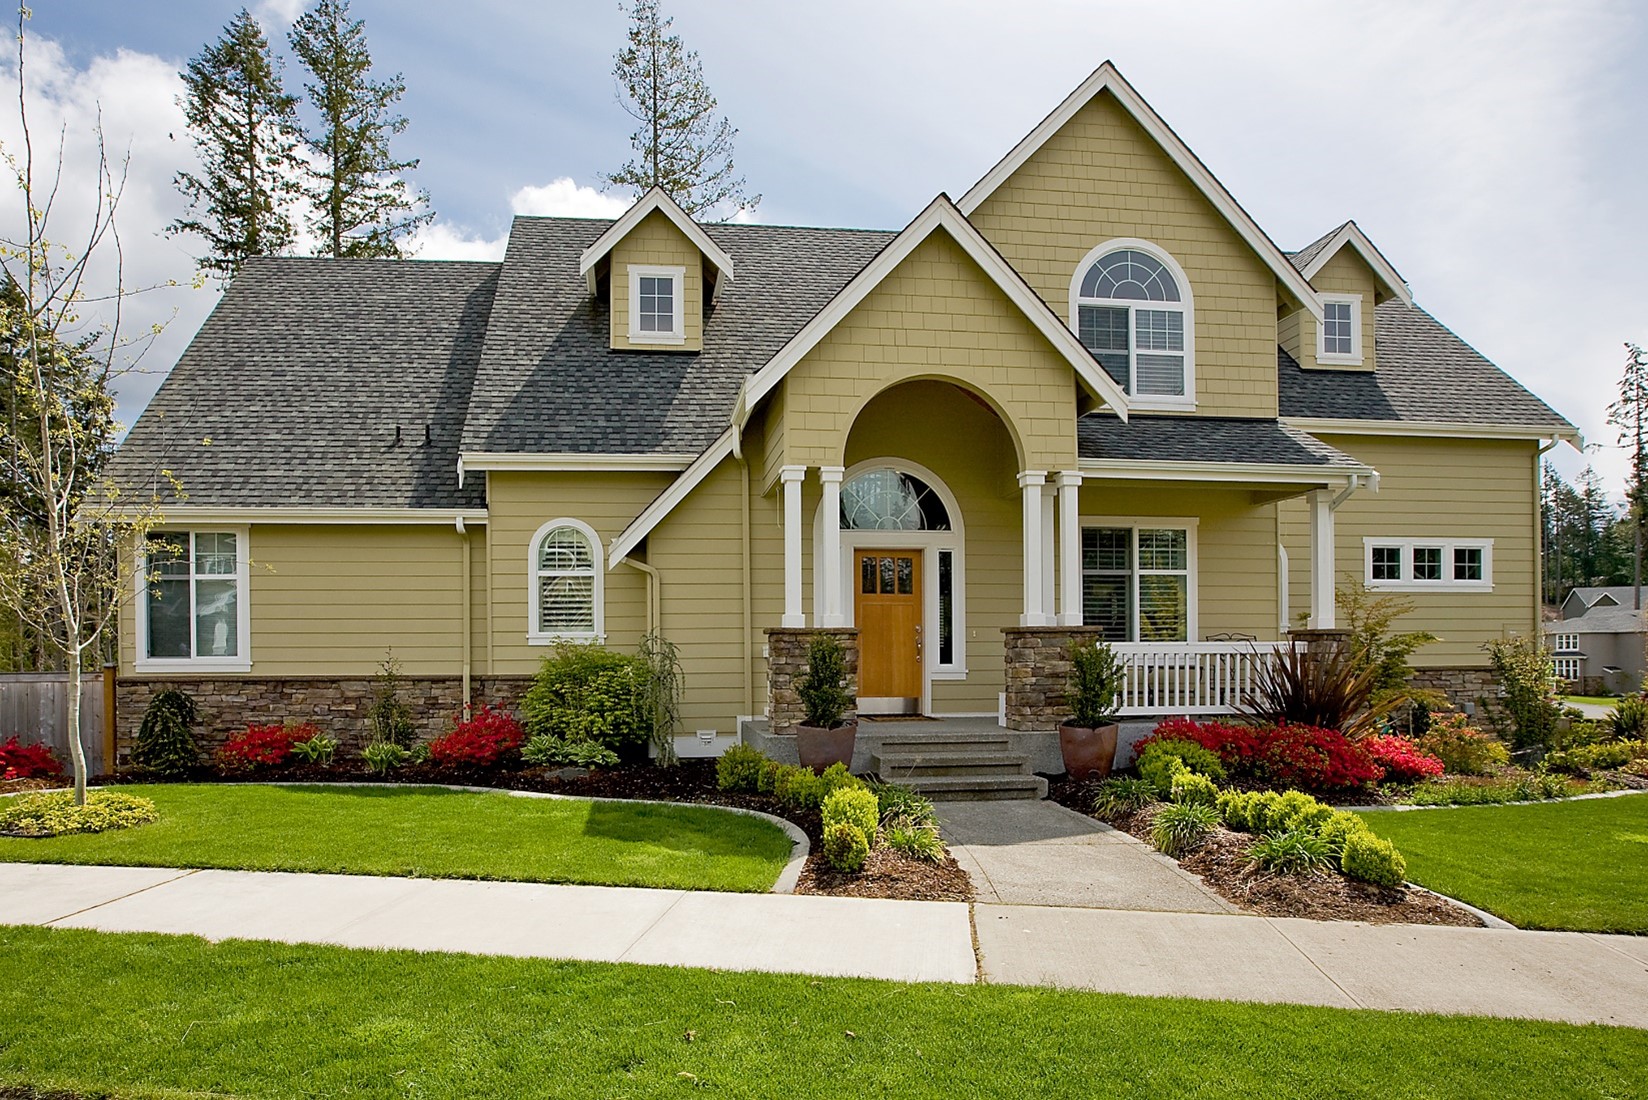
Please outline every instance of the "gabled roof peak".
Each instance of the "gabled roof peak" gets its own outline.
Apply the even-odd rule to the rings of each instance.
[[[658,212],[667,218],[690,240],[720,273],[723,279],[730,281],[734,278],[734,264],[730,256],[714,242],[702,228],[660,186],[654,186],[623,214],[584,251],[580,258],[580,274],[585,277],[593,294],[595,288],[596,266],[625,236],[653,212]]]
[[[1312,279],[1340,251],[1349,245],[1375,274],[1376,278],[1385,285],[1388,295],[1412,306],[1411,293],[1405,281],[1354,220],[1348,220],[1290,256],[1291,263],[1308,279]]]

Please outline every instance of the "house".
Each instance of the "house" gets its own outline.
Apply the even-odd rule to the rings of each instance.
[[[1484,640],[1539,630],[1537,478],[1541,450],[1577,435],[1566,421],[1421,309],[1393,265],[1352,220],[1293,253],[1283,251],[1110,63],[1103,65],[957,200],[940,193],[899,232],[696,223],[656,190],[615,221],[518,216],[501,263],[266,258],[247,263],[119,450],[114,473],[137,490],[183,486],[139,560],[151,583],[124,625],[118,687],[123,742],[157,686],[181,683],[218,734],[248,720],[316,717],[344,736],[361,727],[374,672],[392,649],[430,732],[469,699],[512,699],[556,641],[587,641],[631,651],[653,629],[678,645],[685,675],[683,750],[712,753],[738,735],[780,734],[797,719],[792,680],[813,631],[835,631],[849,643],[863,714],[944,716],[1046,737],[1063,713],[1063,646],[1073,637],[1112,639],[1129,665],[1128,715],[1229,712],[1260,662],[1296,629],[1335,630],[1335,585],[1405,593],[1418,605],[1409,622],[1444,639],[1418,654],[1422,680],[1469,700],[1488,682]]]
[[[1628,586],[1578,587],[1571,590],[1560,606],[1560,617],[1544,623],[1545,641],[1552,652],[1557,678],[1587,694],[1634,692],[1643,689],[1645,673],[1645,649],[1648,645],[1648,623],[1636,588]]]

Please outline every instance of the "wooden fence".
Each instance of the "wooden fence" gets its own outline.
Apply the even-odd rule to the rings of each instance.
[[[0,673],[0,742],[16,734],[23,743],[45,742],[67,767],[70,759],[68,733],[68,678],[66,673]],[[81,695],[81,739],[86,752],[89,775],[106,774],[112,761],[113,747],[112,698],[106,698],[106,692],[112,691],[112,677],[96,669],[82,676]]]

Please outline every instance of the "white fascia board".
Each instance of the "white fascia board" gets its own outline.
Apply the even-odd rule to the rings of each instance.
[[[725,281],[734,279],[734,265],[732,260],[684,210],[660,188],[654,187],[613,223],[595,242],[585,249],[580,258],[580,274],[584,276],[592,294],[595,290],[595,268],[598,261],[607,255],[611,249],[652,212],[660,211],[681,231],[720,272]]]
[[[1055,316],[1045,302],[979,233],[946,195],[940,194],[742,387],[735,410],[735,425],[741,426],[752,409],[780,380],[936,229],[943,227],[1062,355],[1082,381],[1125,422],[1128,417],[1128,397],[1092,357],[1073,332]]]
[[[1322,318],[1322,305],[1312,285],[1183,141],[1126,80],[1108,59],[962,197],[958,205],[963,214],[971,214],[1098,93],[1108,90],[1213,205],[1275,274],[1276,278],[1298,298],[1319,322]]]
[[[1510,439],[1538,441],[1569,442],[1577,448],[1583,448],[1583,437],[1574,427],[1536,427],[1517,425],[1432,421],[1383,421],[1342,418],[1282,417],[1282,423],[1310,433],[1375,436],[1408,436],[1422,438]]]
[[[1413,305],[1410,289],[1401,276],[1353,220],[1345,223],[1330,242],[1303,268],[1302,273],[1306,279],[1312,279],[1343,247],[1350,246],[1375,273],[1393,295],[1407,305]]]
[[[738,427],[729,427],[713,444],[700,455],[612,542],[608,555],[609,568],[614,568],[682,501],[707,477],[720,462],[732,454],[738,438]]]
[[[461,519],[466,524],[485,524],[489,515],[486,509],[395,508],[389,507],[299,506],[242,507],[179,505],[161,508],[159,518],[165,524],[192,525],[217,523],[268,524],[450,525]]]
[[[1277,464],[1179,461],[1144,461],[1128,459],[1080,459],[1077,466],[1085,479],[1224,482],[1228,483],[1303,484],[1341,487],[1369,481],[1376,472],[1366,465],[1322,467]]]
[[[690,466],[696,456],[689,454],[590,454],[568,453],[500,453],[466,452],[460,455],[460,466],[462,470],[616,472],[678,472]]]

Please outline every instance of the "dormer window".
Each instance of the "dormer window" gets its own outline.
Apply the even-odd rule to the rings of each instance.
[[[1361,328],[1361,295],[1323,295],[1323,322],[1319,330],[1317,357],[1321,363],[1361,364],[1363,360]]]
[[[630,297],[631,303],[629,337],[635,343],[682,343],[685,337],[683,307],[684,268],[632,265],[629,269]]]
[[[1121,239],[1098,247],[1079,265],[1072,287],[1072,324],[1079,338],[1105,370],[1133,397],[1137,408],[1185,408],[1194,407],[1193,314],[1189,282],[1171,257],[1147,242]]]

